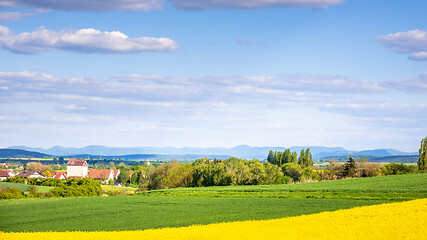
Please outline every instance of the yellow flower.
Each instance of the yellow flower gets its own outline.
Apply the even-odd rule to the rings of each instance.
[[[200,225],[186,227],[143,230],[137,231],[110,231],[88,232],[45,232],[23,233],[6,233],[0,232],[0,240],[25,240],[29,239],[42,240],[60,239],[65,240],[94,240],[98,239],[107,240],[133,240],[142,239],[147,240],[166,239],[205,240],[232,240],[243,239],[247,240],[276,239],[360,239],[427,239],[427,199],[420,199],[406,202],[377,205],[330,212],[278,219],[255,221],[248,221]]]

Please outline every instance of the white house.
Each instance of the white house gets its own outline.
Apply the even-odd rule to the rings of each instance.
[[[83,159],[70,159],[67,164],[67,176],[70,177],[74,177],[83,178],[88,176],[88,163]]]
[[[17,175],[17,176],[25,178],[46,178],[41,172],[37,171],[24,170],[24,171],[19,172]]]
[[[118,169],[91,169],[89,172],[89,178],[94,179],[103,180],[101,181],[108,182],[110,179],[115,180],[116,180],[120,172],[120,170]]]
[[[15,175],[11,169],[6,169],[8,170],[0,170],[0,181],[1,181],[7,178],[15,176]]]

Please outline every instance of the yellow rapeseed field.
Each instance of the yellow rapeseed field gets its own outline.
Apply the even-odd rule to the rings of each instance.
[[[93,240],[97,239],[114,240],[135,240],[139,239],[150,240],[158,239],[217,240],[229,240],[246,239],[250,240],[273,239],[362,239],[427,239],[427,198],[405,202],[377,205],[330,212],[271,220],[237,222],[190,226],[191,227],[155,229],[141,231],[85,232],[46,232],[24,233],[0,233],[0,240],[25,240],[29,239],[40,240],[50,240],[54,239],[69,240]]]

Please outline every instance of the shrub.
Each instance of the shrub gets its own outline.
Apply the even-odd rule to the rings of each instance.
[[[23,191],[17,188],[0,188],[0,199],[14,199],[25,198],[26,196]]]
[[[53,197],[54,196],[60,197],[83,196],[99,196],[103,194],[103,190],[102,189],[99,181],[86,178],[78,179],[74,178],[67,181],[62,185],[56,187],[50,191]]]

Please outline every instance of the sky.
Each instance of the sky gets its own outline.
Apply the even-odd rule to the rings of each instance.
[[[426,0],[400,1],[396,0],[149,0],[0,0],[0,147],[23,146],[48,148],[57,145],[72,147],[99,145],[118,147],[152,146],[157,147],[231,147],[244,144],[252,146],[337,146],[352,150],[390,148],[412,152],[418,151],[421,139],[427,136],[427,9]]]

